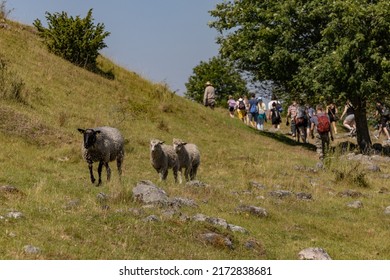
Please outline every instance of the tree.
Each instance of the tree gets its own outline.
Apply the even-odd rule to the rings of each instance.
[[[66,12],[52,14],[46,11],[46,17],[48,24],[48,28],[43,27],[40,20],[36,19],[33,24],[37,29],[39,34],[44,40],[49,50],[50,51],[79,66],[89,68],[94,70],[96,67],[96,60],[100,52],[98,51],[108,46],[104,43],[104,39],[111,33],[104,31],[105,27],[103,23],[98,23],[96,26],[93,24],[92,9],[90,9],[86,17],[82,19],[78,15],[76,18],[68,17]]]
[[[193,69],[193,74],[185,85],[187,90],[185,96],[198,102],[202,102],[206,82],[209,81],[213,83],[216,93],[216,102],[220,104],[225,105],[229,95],[238,96],[249,93],[246,87],[246,82],[239,73],[233,66],[233,65],[226,60],[219,57],[213,57],[207,62],[200,61],[200,64]]]
[[[383,0],[336,0],[332,1],[316,0],[307,1],[287,0],[261,1],[244,0],[226,2],[217,5],[215,10],[209,12],[217,19],[209,24],[221,33],[218,40],[222,57],[232,60],[242,70],[248,71],[259,78],[272,80],[283,88],[291,97],[317,101],[338,98],[350,99],[356,108],[357,140],[362,152],[368,151],[371,145],[366,115],[367,102],[371,102],[376,98],[384,98],[390,82],[390,2]]]

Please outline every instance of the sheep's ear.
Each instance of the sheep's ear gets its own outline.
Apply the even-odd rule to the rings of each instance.
[[[80,128],[78,128],[78,131],[83,134],[85,133],[85,130]]]
[[[95,132],[94,130],[94,134],[100,134],[102,132],[100,130],[96,130]]]
[[[159,144],[164,144],[166,142],[164,141],[160,141]]]

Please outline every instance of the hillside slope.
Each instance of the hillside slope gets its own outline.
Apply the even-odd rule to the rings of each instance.
[[[373,174],[358,162],[346,162],[335,156],[326,171],[316,169],[317,156],[311,149],[294,143],[282,134],[260,133],[227,116],[227,111],[220,109],[212,110],[173,94],[164,84],[154,84],[104,58],[98,58],[101,71],[113,74],[113,79],[77,67],[49,53],[30,27],[11,22],[11,28],[0,30],[0,59],[7,67],[7,81],[20,89],[17,96],[1,96],[0,104],[0,186],[14,186],[17,191],[0,190],[0,258],[9,259],[296,259],[299,251],[308,247],[322,247],[335,259],[390,259],[390,242],[388,237],[390,216],[384,214],[384,208],[390,204],[389,190],[385,188],[390,170],[386,161],[376,161],[382,172]],[[80,150],[82,137],[77,129],[104,125],[114,126],[121,130],[126,140],[123,179],[119,181],[114,162],[112,165],[112,181],[107,183],[104,175],[102,187],[90,184],[87,164],[82,160]],[[149,142],[150,138],[158,138],[171,144],[173,138],[180,138],[197,144],[201,151],[201,164],[197,178],[207,187],[191,187],[175,184],[170,171],[167,182],[158,183],[158,176],[149,161]],[[145,207],[133,199],[132,190],[141,180],[150,180],[172,197],[180,197],[194,200],[199,207],[184,206],[167,216],[165,208]],[[190,217],[199,213],[222,219],[246,229],[246,233],[235,232],[211,223],[193,221]],[[220,242],[210,244],[201,238],[203,233],[217,233],[230,238],[234,246],[227,248]],[[261,207],[267,210],[268,216],[262,217],[237,211],[240,204]],[[345,205],[355,197],[341,194],[346,190],[355,190],[363,204],[364,208],[354,209]],[[23,249],[27,244],[40,248],[39,254],[30,254]],[[298,193],[309,193],[313,199],[303,200],[296,198]],[[159,222],[144,222],[149,215],[157,215]],[[288,190],[290,195],[282,198],[277,195],[279,190]],[[103,192],[108,199],[103,206],[99,198]],[[23,218],[13,218],[13,213],[21,213]]]

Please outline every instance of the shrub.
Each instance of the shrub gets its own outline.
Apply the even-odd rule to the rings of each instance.
[[[44,27],[39,19],[36,19],[33,24],[37,29],[39,34],[44,40],[49,50],[56,55],[60,56],[76,65],[94,70],[97,64],[96,60],[100,52],[98,51],[108,46],[104,43],[104,39],[111,33],[104,31],[105,25],[99,22],[96,26],[93,24],[92,9],[90,9],[86,17],[82,19],[78,16],[75,18],[71,16],[69,18],[66,12],[52,14],[46,11],[46,17],[48,24],[48,28]]]

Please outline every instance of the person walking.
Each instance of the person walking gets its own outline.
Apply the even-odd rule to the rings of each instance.
[[[239,98],[238,102],[237,103],[236,109],[237,111],[237,115],[240,120],[245,123],[246,115],[246,107],[243,98]]]
[[[271,110],[269,110],[269,119],[271,119],[272,126],[276,129],[274,130],[279,130],[280,128],[280,124],[282,120],[281,117],[280,113],[276,106],[277,106],[276,102],[274,102],[273,101]]]
[[[215,105],[215,89],[212,84],[211,82],[207,81],[206,84],[206,86],[204,94],[203,102],[204,106],[209,107],[212,109],[214,109]]]
[[[230,95],[228,101],[227,101],[229,112],[230,117],[234,118],[234,114],[236,106],[236,102],[232,95]]]
[[[251,98],[249,101],[249,110],[248,115],[249,119],[249,123],[252,127],[256,128],[257,119],[258,111],[258,101],[255,96],[255,93],[253,93],[251,94]]]
[[[343,126],[349,130],[349,131],[350,136],[354,136],[356,132],[356,126],[355,119],[354,108],[349,99],[346,103],[344,109],[344,110],[340,118],[341,119],[343,119],[344,116],[346,116],[343,122]]]
[[[249,113],[248,115],[250,105],[249,102],[248,98],[245,94],[244,97],[245,98],[243,98],[246,110],[245,119],[244,123],[248,125],[250,125],[249,118]]]
[[[257,125],[257,129],[263,131],[264,129],[264,123],[267,119],[267,115],[266,106],[261,97],[258,97],[258,108]]]
[[[291,133],[292,137],[295,137],[296,135],[296,129],[295,118],[297,114],[298,106],[297,102],[294,100],[290,106],[288,107],[287,116],[286,125],[291,125]]]
[[[326,110],[330,120],[334,134],[336,135],[337,133],[337,128],[336,124],[339,118],[338,117],[338,111],[337,107],[334,102],[331,102],[326,108]]]
[[[310,134],[313,140],[315,137],[315,142],[316,150],[319,156],[320,160],[324,159],[329,149],[330,145],[330,140],[332,141],[334,140],[329,117],[324,111],[323,106],[320,104],[316,106],[316,114],[312,117],[311,121],[311,125]]]
[[[378,135],[374,135],[375,138],[377,139],[381,138],[380,137],[382,131],[387,137],[387,142],[390,142],[390,137],[389,132],[387,128],[387,124],[390,118],[390,111],[388,107],[384,105],[381,101],[377,101],[376,104],[376,110],[375,117],[378,117],[379,115],[379,126]]]

